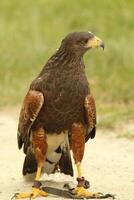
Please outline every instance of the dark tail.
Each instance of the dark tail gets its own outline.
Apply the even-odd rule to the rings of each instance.
[[[30,148],[29,148],[26,156],[25,157],[25,158],[23,166],[23,175],[26,175],[28,173],[33,173],[37,171],[37,162],[34,154]]]
[[[59,162],[59,166],[61,173],[62,173],[73,176],[73,168],[70,152],[70,150],[68,146],[66,146],[62,152],[62,154],[61,158]]]

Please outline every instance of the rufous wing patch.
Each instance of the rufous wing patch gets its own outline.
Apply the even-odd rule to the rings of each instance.
[[[18,145],[20,149],[25,142],[26,144],[26,139],[29,133],[29,131],[32,125],[39,113],[42,106],[44,102],[44,97],[42,93],[38,91],[30,90],[25,97],[21,110],[19,119],[18,130],[18,135],[17,133],[18,139]]]
[[[92,129],[95,127],[96,123],[96,110],[95,103],[94,99],[92,95],[88,95],[85,99],[85,103],[86,117],[88,124],[89,128]]]
[[[94,99],[92,95],[91,94],[89,95],[85,98],[85,102],[84,107],[85,105],[85,110],[86,120],[88,128],[87,134],[87,138],[89,138],[90,136],[88,137],[88,134],[94,134],[94,135],[96,134],[91,132],[93,131],[94,133],[96,126],[96,108]],[[91,135],[92,139],[93,137]]]

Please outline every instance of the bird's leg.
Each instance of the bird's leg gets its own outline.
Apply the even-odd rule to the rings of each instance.
[[[47,148],[46,137],[43,129],[40,129],[34,133],[33,134],[32,142],[35,154],[36,159],[38,163],[36,175],[32,189],[32,191],[28,193],[21,193],[16,195],[16,199],[20,199],[27,198],[34,199],[39,196],[43,196],[44,197],[48,195],[46,192],[41,189],[41,184],[39,180],[40,180],[42,167],[44,165],[46,152]]]
[[[42,167],[39,165],[38,164],[37,171],[35,179],[37,182],[39,180],[41,175],[41,171]]]
[[[89,181],[85,180],[86,179],[82,176],[81,163],[79,162],[76,164],[78,176],[77,178],[78,186],[77,184],[78,187],[82,186],[86,189],[87,189],[91,186],[90,185]]]
[[[37,171],[34,183],[32,190],[32,192],[31,196],[33,199],[37,197],[38,196],[43,196],[44,197],[48,195],[47,193],[40,188],[42,184],[41,183],[39,180],[40,180],[41,174],[41,170],[42,168],[40,164],[37,169]]]
[[[97,198],[100,197],[100,193],[95,193],[88,190],[87,190],[89,187],[89,182],[86,180],[85,179],[82,175],[81,164],[79,161],[78,163],[76,163],[78,177],[77,178],[77,182],[78,182],[77,186],[73,191],[74,195],[77,197],[93,198]]]
[[[77,178],[78,183],[76,188],[72,191],[75,196],[77,197],[94,198],[98,198],[100,197],[100,193],[94,193],[87,190],[88,186],[89,188],[88,180],[87,182],[83,176],[82,177],[81,162],[84,154],[85,140],[85,130],[84,126],[80,123],[75,123],[72,125],[71,136],[71,146],[73,154],[74,159],[76,164],[78,177]]]
[[[43,168],[39,165],[38,165],[35,179],[34,184],[32,188],[32,191],[27,193],[21,193],[16,195],[16,199],[20,199],[27,198],[34,199],[38,196],[42,196],[44,197],[48,195],[47,193],[43,191],[40,187],[41,187],[41,183],[39,182],[41,174],[41,168]]]
[[[75,165],[77,166],[78,178],[81,178],[82,173],[81,170],[81,164],[79,162]]]

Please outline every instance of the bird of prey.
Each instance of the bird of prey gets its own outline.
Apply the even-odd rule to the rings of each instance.
[[[78,178],[77,177],[78,185],[73,191],[78,197],[83,196],[98,197],[99,193],[92,193],[85,188],[85,180],[82,175],[81,162],[83,158],[85,145],[89,138],[93,139],[95,137],[96,127],[96,111],[94,99],[90,91],[85,72],[85,67],[83,59],[84,54],[89,50],[93,48],[100,47],[104,48],[104,44],[101,39],[100,39],[90,32],[74,32],[69,34],[63,39],[59,48],[47,62],[37,77],[33,80],[25,97],[20,113],[17,138],[18,138],[18,146],[20,150],[23,146],[24,154],[26,154],[23,167],[23,175],[36,172],[36,174],[32,191],[28,193],[17,194],[16,199],[26,198],[29,197],[33,199],[39,196],[47,196],[47,193],[41,189],[39,180],[40,180],[41,173],[45,172],[49,174],[54,172],[58,169],[63,173],[73,175],[72,159],[71,161],[70,151],[72,151],[77,170]]]

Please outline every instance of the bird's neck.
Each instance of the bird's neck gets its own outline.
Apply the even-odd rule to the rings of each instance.
[[[79,52],[73,51],[75,50],[68,49],[64,47],[60,47],[54,55],[54,58],[56,56],[58,58],[62,61],[66,61],[67,63],[75,61],[76,62],[81,62],[81,61],[83,58],[83,54],[82,54]]]
[[[69,70],[69,71],[71,70],[76,71],[74,70],[84,69],[84,67],[83,56],[78,54],[74,52],[69,51],[65,49],[64,49],[61,48],[57,50],[55,54],[51,57],[43,68],[41,74],[43,74],[46,70],[50,71],[48,70],[53,70],[57,69],[62,71],[63,70],[67,70],[65,71]]]

